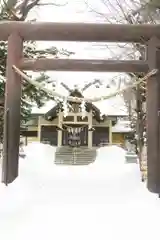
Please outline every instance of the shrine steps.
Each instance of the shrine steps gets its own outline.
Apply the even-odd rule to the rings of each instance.
[[[90,149],[86,147],[82,147],[74,148],[67,146],[62,146],[64,147],[57,148],[55,155],[55,164],[70,165],[87,165],[95,161],[96,157],[96,148],[94,148]]]

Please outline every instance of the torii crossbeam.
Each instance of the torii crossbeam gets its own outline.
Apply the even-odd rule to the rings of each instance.
[[[121,24],[89,23],[63,23],[43,22],[37,23],[39,22],[16,22],[0,22],[0,39],[4,41],[8,39],[8,36],[14,32],[19,33],[23,40],[42,41],[66,41],[89,42],[137,42],[144,43],[149,40],[153,35],[160,39],[160,24],[155,25],[151,24],[141,25],[140,24],[136,25]]]
[[[14,65],[23,70],[30,70],[37,71],[46,70],[69,71],[93,71],[138,72],[146,72],[158,69],[158,74],[151,77],[149,81],[147,81],[147,129],[148,159],[148,189],[153,192],[160,194],[160,127],[159,123],[160,95],[159,93],[160,89],[160,25],[134,25],[83,23],[48,23],[6,22],[0,21],[0,40],[8,41],[8,51],[6,72],[7,82],[6,80],[5,101],[5,113],[6,119],[4,129],[4,142],[3,151],[4,155],[3,160],[3,170],[2,181],[6,184],[13,182],[18,175],[18,162],[20,126],[20,112],[21,90],[21,77],[16,73],[12,67]],[[143,61],[118,61],[104,60],[56,59],[23,59],[23,42],[28,40],[47,41],[66,41],[89,42],[136,42],[146,45],[146,59]]]

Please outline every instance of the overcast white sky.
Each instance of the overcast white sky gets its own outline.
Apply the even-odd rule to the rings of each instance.
[[[106,21],[96,14],[90,11],[84,2],[84,0],[50,0],[50,2],[55,2],[59,4],[63,4],[67,1],[68,3],[67,5],[59,7],[44,6],[43,8],[39,8],[35,9],[30,13],[29,18],[30,19],[36,18],[37,21],[54,22],[101,22]],[[55,46],[59,48],[64,48],[69,50],[75,52],[75,55],[71,58],[81,58],[86,59],[90,58],[95,59],[107,59],[112,57],[111,51],[105,47],[97,45],[94,43],[87,43],[65,42],[38,42],[38,47],[43,47],[43,48],[51,46]],[[53,79],[59,82],[65,82],[68,86],[72,88],[76,83],[82,87],[86,82],[96,79],[103,79],[106,83],[119,74],[120,73],[104,73],[82,72],[47,72]],[[109,15],[113,15],[108,8],[104,7],[100,0],[89,0],[89,5],[93,8],[100,12],[104,12]],[[120,54],[120,50],[118,49],[115,43],[110,44],[110,48],[118,54]],[[65,90],[60,87],[58,83],[57,90],[61,92]],[[48,2],[48,0],[43,0],[44,3]],[[115,8],[115,14],[117,14],[117,10]],[[131,1],[127,0],[128,4]],[[113,3],[116,0],[112,0]],[[117,50],[115,51],[115,45]],[[93,93],[95,95],[96,91]]]
[[[85,5],[84,0],[53,0],[49,2],[55,2],[61,4],[65,3],[67,1],[68,3],[67,5],[59,7],[52,6],[47,6],[38,9],[34,9],[29,16],[30,19],[36,18],[38,22],[39,21],[52,22],[50,21],[57,22],[101,22],[104,20],[98,17],[95,13],[89,11],[90,9]],[[56,46],[60,48],[64,48],[75,52],[75,55],[72,56],[72,58],[78,58],[85,59],[83,58],[102,59],[107,59],[112,57],[110,50],[101,46],[97,46],[93,43],[59,42],[39,42],[37,46],[42,47]],[[71,86],[71,85],[81,83],[82,85],[82,81],[89,81],[95,78],[102,79],[106,81],[116,75],[118,73],[86,73],[80,72],[76,73],[68,72],[48,72],[48,74],[52,76],[55,80],[64,81]],[[100,0],[91,0],[93,1],[88,1],[90,5],[95,9],[99,9],[99,11],[105,11],[110,14],[109,10],[106,9]],[[110,48],[115,52],[115,46],[114,42]],[[48,2],[48,0],[43,0],[44,3]],[[116,49],[117,53],[121,50]],[[116,0],[112,0],[113,2]]]

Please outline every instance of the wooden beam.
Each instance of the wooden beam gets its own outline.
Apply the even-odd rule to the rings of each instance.
[[[5,21],[0,23],[0,40],[7,40],[9,35],[14,32],[19,33],[24,40],[43,41],[68,41],[91,42],[139,42],[144,43],[150,39],[153,36],[160,38],[160,24],[151,25],[153,24],[139,25],[122,24],[88,23],[60,23],[46,22],[48,23],[38,22],[6,22]]]
[[[94,60],[68,59],[50,59],[44,58],[42,59],[26,59],[22,60],[20,64],[18,65],[21,69],[25,70],[42,71],[47,71],[45,70],[52,71],[79,71],[98,72],[147,72],[148,70],[148,66],[147,62],[143,61],[137,61],[111,60]]]
[[[160,112],[159,114],[160,106],[160,94],[159,96],[160,88],[160,52],[159,48],[160,46],[160,42],[157,38],[153,37],[148,43],[147,52],[147,57],[148,61],[149,69],[157,68],[159,70],[157,75],[151,76],[147,81],[147,153],[148,175],[148,179],[147,183],[148,185],[148,189],[152,192],[160,194],[160,139]]]
[[[19,149],[20,127],[20,113],[21,91],[21,76],[14,71],[12,65],[18,63],[22,57],[23,49],[23,42],[21,37],[15,33],[10,35],[8,39],[8,53],[7,57],[6,78],[7,78],[5,86],[5,113],[8,112],[7,119],[4,123],[4,128],[3,151],[3,156],[2,173],[3,171],[2,178],[2,182],[6,184],[13,182],[18,175],[18,169]]]

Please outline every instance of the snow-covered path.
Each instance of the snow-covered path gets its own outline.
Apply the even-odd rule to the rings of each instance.
[[[59,240],[64,239],[85,239],[94,239],[116,240],[121,239],[125,240],[140,239],[159,239],[158,232],[158,228],[160,209],[159,199],[154,195],[148,192],[144,185],[140,181],[139,167],[135,164],[124,164],[124,155],[123,151],[115,147],[109,149],[105,148],[99,150],[96,163],[88,166],[57,166],[53,165],[53,148],[49,146],[34,144],[27,148],[27,159],[21,159],[20,170],[20,177],[11,185],[7,188],[0,186],[1,195],[0,202],[0,239],[5,240],[30,240],[35,239],[39,240],[44,239],[48,240],[53,239]]]

